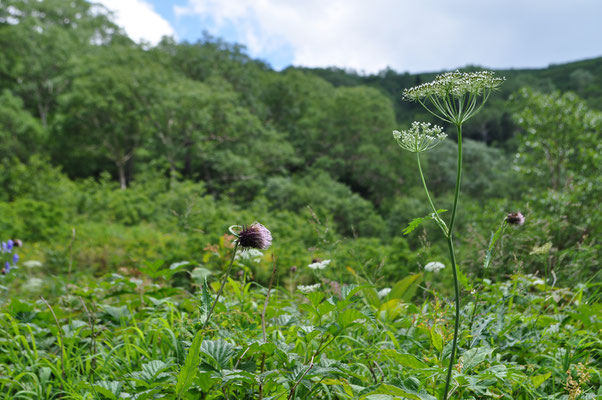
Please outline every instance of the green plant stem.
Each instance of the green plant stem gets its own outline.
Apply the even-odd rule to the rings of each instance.
[[[418,167],[420,175],[426,195],[428,199],[430,205],[432,209],[434,214],[437,215],[437,210],[433,202],[426,184],[425,178],[421,167],[420,157],[418,152],[417,151],[416,155]]]
[[[218,301],[220,297],[224,287],[230,274],[233,263],[239,245],[238,240],[235,243],[235,245],[230,262],[229,266],[223,279],[215,299],[204,323],[203,324],[203,330],[209,321],[211,316]]]
[[[456,352],[459,327],[460,309],[460,298],[456,259],[453,244],[453,229],[455,221],[461,183],[462,165],[462,127],[460,123],[456,125],[458,136],[457,174],[454,200],[449,228],[447,238],[454,283],[455,299],[455,318],[454,333],[452,347],[445,385],[443,396],[443,400],[447,400],[453,365]]]

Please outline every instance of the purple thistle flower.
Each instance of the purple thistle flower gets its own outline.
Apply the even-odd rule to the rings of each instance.
[[[12,257],[13,262],[13,266],[17,266],[16,265],[19,259],[19,255],[16,253],[14,254],[13,255],[13,259]]]
[[[525,218],[521,212],[514,212],[516,213],[511,213],[507,215],[506,220],[507,223],[513,225],[523,225],[525,221]]]
[[[264,250],[269,248],[272,242],[272,236],[270,231],[261,224],[256,222],[248,226],[243,226],[241,231],[238,234],[238,243],[241,247],[248,248],[254,248]]]

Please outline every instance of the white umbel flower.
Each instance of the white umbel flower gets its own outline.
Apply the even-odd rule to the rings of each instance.
[[[447,136],[443,131],[442,127],[435,125],[431,126],[430,123],[414,121],[410,129],[402,131],[393,130],[393,136],[397,142],[403,149],[416,153],[420,153],[436,147]]]
[[[297,286],[297,289],[302,292],[307,294],[315,291],[319,289],[321,285],[320,283],[316,283],[318,284],[310,285],[301,285]]]
[[[308,268],[315,270],[321,270],[326,268],[331,261],[332,260],[324,260],[324,261],[312,263],[308,265]]]
[[[442,269],[446,267],[445,266],[444,264],[440,262],[434,261],[435,262],[430,262],[425,265],[424,270],[428,272],[434,272],[436,273]]]

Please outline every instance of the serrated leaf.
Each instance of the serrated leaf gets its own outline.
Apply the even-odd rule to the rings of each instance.
[[[202,331],[198,331],[195,336],[189,349],[184,363],[178,375],[176,387],[176,394],[180,396],[190,387],[197,373],[200,362],[200,351],[201,343],[203,339],[203,335]]]
[[[428,219],[420,216],[419,218],[415,218],[409,223],[407,227],[403,229],[402,234],[406,235],[410,234],[412,232],[425,221]]]
[[[224,340],[211,340],[203,341],[201,345],[201,353],[211,358],[216,362],[218,367],[223,370],[228,368],[231,360],[236,352],[234,345]]]
[[[463,367],[463,371],[468,371],[477,366],[491,356],[493,349],[485,347],[480,347],[476,348],[473,348],[467,351],[463,354],[461,358]]]

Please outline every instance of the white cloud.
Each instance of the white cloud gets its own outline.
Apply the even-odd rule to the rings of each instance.
[[[124,28],[129,37],[137,42],[145,41],[155,45],[161,40],[162,36],[176,36],[175,31],[168,21],[161,17],[148,2],[141,0],[94,0],[114,12],[116,23]]]
[[[295,65],[314,66],[338,66],[374,73],[388,66],[401,71],[430,71],[476,64],[498,68],[511,67],[544,66],[551,62],[559,62],[600,55],[597,39],[602,33],[596,17],[602,9],[598,0],[584,0],[574,3],[552,0],[455,0],[424,0],[420,1],[402,0],[304,0],[188,0],[188,5],[173,7],[177,16],[199,15],[216,23],[209,31],[216,36],[222,36],[223,29],[235,29],[238,42],[247,45],[252,56],[273,53],[287,46],[293,49]]]

